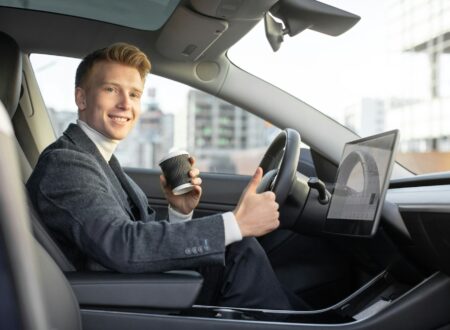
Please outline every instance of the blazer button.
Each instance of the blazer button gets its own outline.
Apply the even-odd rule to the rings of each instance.
[[[203,247],[204,251],[209,251],[210,249],[208,242],[208,239],[205,239],[203,242]]]
[[[184,252],[185,252],[186,255],[190,255],[192,252],[190,248],[186,248]]]

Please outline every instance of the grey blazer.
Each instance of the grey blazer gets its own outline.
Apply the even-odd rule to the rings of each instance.
[[[147,198],[141,189],[123,172],[114,155],[110,162],[121,169],[113,171],[111,167],[104,159],[95,145],[76,124],[71,124],[60,138],[44,150],[33,172],[26,185],[32,202],[44,222],[67,256],[79,270],[94,261],[107,268],[121,272],[157,272],[175,269],[189,269],[212,264],[224,264],[224,228],[222,216],[217,215],[175,223],[164,220],[160,221],[155,220],[155,214],[148,204]]]

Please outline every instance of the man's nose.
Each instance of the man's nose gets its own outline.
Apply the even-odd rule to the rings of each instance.
[[[131,99],[128,93],[122,92],[120,95],[119,104],[119,108],[126,110],[130,108],[131,106]]]

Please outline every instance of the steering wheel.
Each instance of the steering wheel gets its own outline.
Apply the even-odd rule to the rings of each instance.
[[[300,155],[300,134],[294,129],[287,128],[279,133],[268,148],[261,161],[259,166],[262,167],[264,175],[257,190],[258,192],[271,191],[275,193],[276,197],[276,201],[280,206],[284,204],[288,196],[295,179]]]

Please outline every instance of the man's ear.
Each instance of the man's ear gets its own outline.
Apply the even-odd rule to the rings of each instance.
[[[84,111],[86,108],[86,94],[84,89],[80,87],[76,87],[75,90],[75,101],[79,110],[80,111]]]

